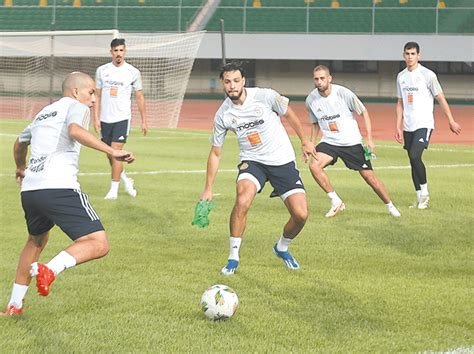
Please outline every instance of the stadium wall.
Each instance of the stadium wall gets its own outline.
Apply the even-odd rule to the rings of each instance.
[[[313,87],[312,70],[318,63],[330,60],[348,60],[375,61],[377,65],[377,72],[363,73],[334,72],[334,81],[354,90],[359,96],[391,98],[396,97],[396,75],[404,66],[402,62],[403,45],[410,40],[420,43],[422,61],[439,62],[463,62],[472,67],[474,59],[474,36],[466,35],[353,35],[349,34],[341,35],[257,34],[227,34],[225,38],[227,57],[252,61],[254,68],[253,72],[248,76],[251,80],[250,84],[265,87],[272,87],[287,95],[294,96],[305,96]],[[221,39],[219,34],[209,32],[204,38],[197,56],[188,87],[188,93],[215,93],[221,90],[218,78],[221,55]],[[472,101],[474,97],[473,70],[469,74],[437,74],[448,99],[467,100]]]

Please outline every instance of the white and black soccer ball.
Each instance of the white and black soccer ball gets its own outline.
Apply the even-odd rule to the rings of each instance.
[[[238,307],[239,301],[236,292],[231,288],[225,285],[217,284],[207,289],[203,294],[201,298],[201,305],[205,316],[211,320],[220,320],[227,319],[233,316]]]

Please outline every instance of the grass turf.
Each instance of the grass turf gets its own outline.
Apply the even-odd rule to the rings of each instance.
[[[473,210],[474,160],[472,146],[432,145],[424,156],[430,184],[431,208],[422,211],[407,208],[415,199],[406,154],[396,143],[379,142],[375,171],[388,188],[403,217],[399,219],[390,218],[385,207],[356,172],[346,170],[341,162],[328,170],[331,180],[348,207],[339,217],[327,221],[323,216],[329,207],[329,200],[312,179],[306,165],[299,163],[309,202],[310,216],[306,227],[290,248],[303,269],[296,272],[287,270],[271,251],[289,215],[280,200],[267,198],[272,190],[268,184],[252,205],[241,251],[241,262],[236,276],[225,278],[218,274],[228,255],[228,220],[234,199],[238,150],[235,138],[228,136],[214,190],[217,207],[210,214],[211,225],[203,230],[191,226],[194,207],[204,184],[204,171],[209,148],[208,133],[179,130],[152,130],[149,137],[143,138],[133,131],[127,147],[137,155],[137,162],[127,167],[140,194],[134,200],[121,190],[117,201],[102,200],[110,184],[106,156],[83,147],[80,164],[82,189],[88,194],[109,235],[112,250],[107,257],[78,266],[61,274],[53,285],[51,294],[46,298],[36,296],[34,283],[27,294],[24,315],[17,319],[0,318],[2,352],[284,352],[402,352],[444,351],[474,347],[474,311]],[[0,250],[0,301],[8,302],[19,254],[26,240],[26,231],[16,183],[13,176],[12,144],[26,122],[0,121],[0,166],[2,246]],[[240,300],[239,312],[229,321],[213,323],[200,312],[199,299],[207,286],[223,283],[235,288]],[[54,228],[41,260],[46,262],[71,242],[58,228]]]

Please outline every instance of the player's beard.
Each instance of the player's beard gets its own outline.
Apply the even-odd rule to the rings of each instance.
[[[239,100],[243,92],[243,87],[242,90],[236,94],[232,95],[226,92],[227,96],[233,101],[235,101]]]

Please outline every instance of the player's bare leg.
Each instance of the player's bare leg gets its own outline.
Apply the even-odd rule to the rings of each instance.
[[[391,215],[397,217],[401,216],[398,210],[392,203],[388,192],[385,186],[379,178],[375,174],[373,170],[362,170],[358,172],[375,192],[379,197],[386,205]]]
[[[67,269],[82,263],[105,256],[109,252],[109,247],[107,237],[105,231],[101,230],[81,237],[68,247],[55,256],[46,264],[34,262],[31,266],[30,274],[36,277],[36,283],[39,294],[43,296],[49,295],[51,285],[58,274]]]
[[[338,196],[330,182],[329,178],[324,169],[327,166],[332,162],[333,158],[326,154],[320,152],[316,152],[317,158],[315,159],[311,159],[309,165],[310,170],[313,177],[320,187],[326,192],[328,196],[331,200],[331,209],[326,213],[325,217],[333,217],[339,212],[345,209],[345,205],[339,196]]]
[[[293,256],[289,253],[288,248],[290,244],[303,228],[306,222],[308,215],[307,202],[305,193],[296,193],[287,197],[284,202],[290,214],[290,218],[283,228],[283,233],[278,241],[273,248],[273,251],[275,255],[282,259],[286,267],[293,270],[296,270],[300,268],[298,263]]]
[[[238,180],[236,187],[236,198],[230,219],[230,252],[228,262],[225,267],[222,268],[221,273],[224,275],[230,275],[234,274],[239,263],[239,253],[243,234],[246,226],[247,214],[257,193],[257,188],[253,182],[247,179]]]
[[[30,268],[31,270],[31,264],[38,261],[40,255],[48,241],[49,232],[48,232],[34,236],[29,234],[27,242],[22,251],[19,260],[16,272],[15,282],[12,290],[11,297],[7,305],[5,312],[0,313],[0,316],[13,316],[21,314],[23,311],[23,301],[31,281]]]
[[[109,252],[109,246],[108,239],[106,234],[104,230],[98,231],[85,236],[83,236],[78,239],[71,245],[64,250],[76,259],[76,264],[80,264],[91,260],[103,257]]]

